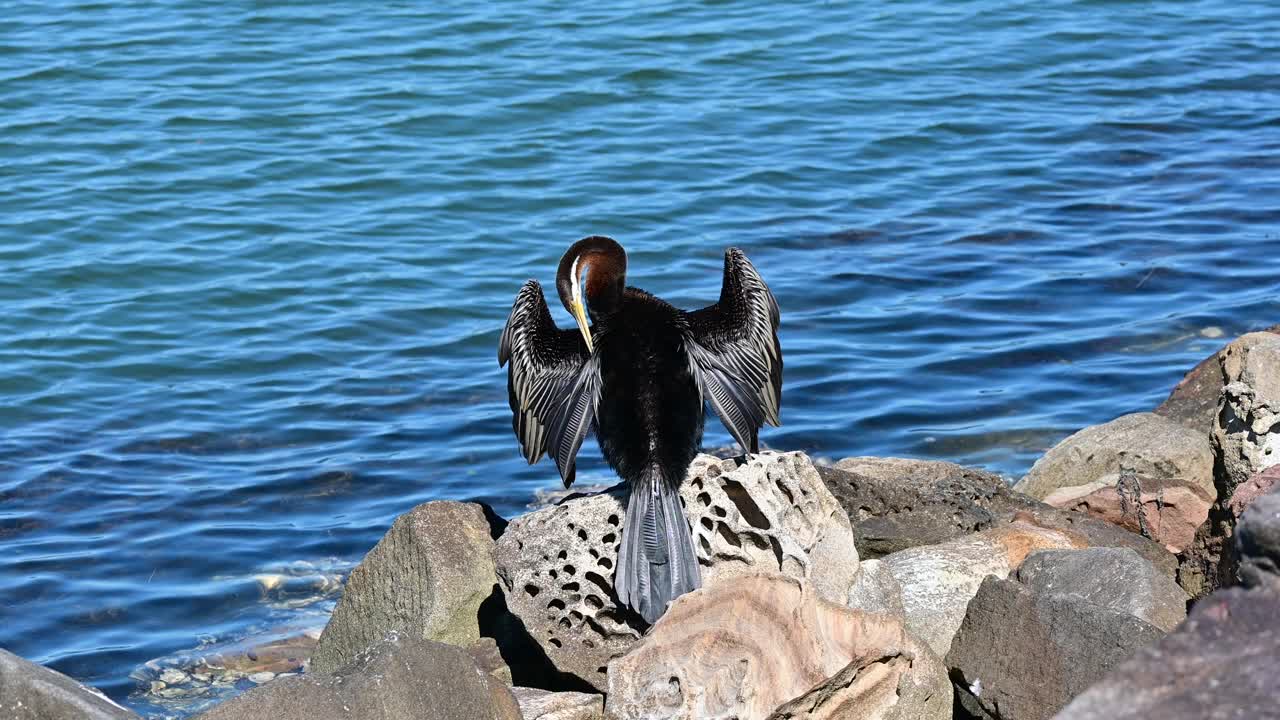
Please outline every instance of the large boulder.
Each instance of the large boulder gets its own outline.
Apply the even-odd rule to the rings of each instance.
[[[202,720],[396,720],[423,716],[429,709],[432,720],[523,720],[518,703],[506,685],[475,664],[465,650],[451,645],[425,640],[410,634],[391,634],[357,654],[347,665],[331,673],[314,672],[278,678],[222,704],[197,717]]]
[[[1179,422],[1193,429],[1208,433],[1212,431],[1222,390],[1226,383],[1222,371],[1222,357],[1225,351],[1225,347],[1194,366],[1177,385],[1166,399],[1153,412]],[[1280,335],[1280,324],[1260,331]]]
[[[437,500],[423,504],[398,517],[390,529],[350,575],[343,594],[312,655],[309,668],[318,672],[330,672],[345,665],[362,651],[391,631],[457,645],[472,645],[480,639],[478,616],[480,605],[492,594],[497,580],[490,527],[481,505]]]
[[[681,491],[700,562],[704,586],[710,587],[728,578],[766,570],[805,580],[820,596],[842,603],[857,573],[858,557],[847,515],[823,483],[809,459],[801,453],[766,453],[728,460],[700,455],[693,463]],[[625,514],[625,488],[618,487],[602,493],[570,498],[555,507],[539,510],[512,521],[497,543],[497,565],[509,608],[559,670],[598,690],[605,689],[607,663],[631,650],[646,626],[642,619],[623,606],[615,594],[613,577]]]
[[[882,557],[868,572],[876,577],[856,582],[847,600],[849,607],[877,610],[902,608],[906,629],[925,643],[939,656],[945,655],[965,615],[967,607],[986,576],[1003,578],[1019,567],[1028,554],[1040,549],[1077,547],[1083,545],[1080,540],[1060,531],[1042,528],[1027,522],[1019,521],[936,545],[910,548]]]
[[[1140,648],[1162,637],[1163,631],[1125,612],[1113,610],[1070,595],[1038,593],[1017,581],[987,577],[972,600],[946,659],[963,705],[977,705],[988,715],[1005,720],[1043,720],[1050,717],[1074,697]]]
[[[1280,675],[1280,631],[1276,630],[1280,611],[1280,593],[1234,588],[1215,593],[1197,603],[1187,620],[1166,637],[1142,649],[1075,698],[1055,716],[1055,720],[1202,720],[1208,718],[1263,720],[1280,718],[1280,700],[1277,679]]]
[[[900,619],[892,615],[860,612],[823,600],[797,580],[777,575],[743,576],[712,585],[678,599],[639,646],[610,664],[607,715],[615,720],[695,720],[721,718],[788,720],[795,718],[880,718],[884,720],[929,720],[951,718],[951,696],[945,671],[937,657],[905,631]]]
[[[26,660],[0,648],[0,719],[9,720],[139,720],[139,716],[114,703],[98,691],[53,670]]]
[[[1059,443],[1035,463],[1029,473],[1014,486],[1014,490],[1042,500],[1055,507],[1086,513],[1158,541],[1175,554],[1190,545],[1216,496],[1213,475],[1214,457],[1206,434],[1154,413],[1136,413],[1079,431]]]
[[[1006,480],[997,474],[944,462],[891,458],[846,457],[831,467],[818,466],[824,481],[852,518],[859,554],[863,559],[876,558],[907,548],[931,545],[1009,523],[1016,517],[1029,517],[1036,526],[1059,530],[1083,539],[1088,546],[1126,547],[1134,550],[1172,578],[1177,568],[1177,559],[1160,544],[1093,516],[1055,508],[1021,493],[1011,491]]]
[[[1184,551],[1178,577],[1181,585],[1196,597],[1237,582],[1238,557],[1234,551],[1233,535],[1240,517],[1252,501],[1266,492],[1275,483],[1275,476],[1267,471],[1280,464],[1280,334],[1252,333],[1236,340],[1219,354],[1224,386],[1211,438],[1217,458],[1215,469],[1217,497],[1207,520],[1198,530],[1192,545]]]
[[[1188,596],[1173,580],[1162,574],[1131,550],[1116,548],[1088,548],[1071,550],[1046,550],[1033,553],[1017,570],[1017,579],[1034,593],[1076,598],[1092,604],[1134,616],[1166,632],[1170,631],[1185,618]]]

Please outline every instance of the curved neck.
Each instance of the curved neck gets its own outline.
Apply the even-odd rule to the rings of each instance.
[[[556,283],[560,298],[566,309],[570,309],[576,286],[586,277],[586,284],[583,299],[593,320],[606,316],[615,311],[621,302],[626,278],[626,254],[622,246],[612,239],[604,236],[589,236],[574,243],[563,256],[559,264]]]

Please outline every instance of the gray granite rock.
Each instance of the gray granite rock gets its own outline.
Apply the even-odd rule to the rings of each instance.
[[[1213,477],[1214,456],[1207,436],[1202,432],[1188,428],[1173,420],[1151,413],[1137,413],[1119,417],[1107,423],[1086,428],[1070,436],[1048,451],[1013,488],[1017,491],[1042,500],[1057,490],[1090,485],[1097,482],[1116,486],[1124,469],[1130,470],[1137,479],[1163,483],[1178,482],[1197,487],[1212,497],[1215,491]]]
[[[969,694],[961,702],[971,702],[1001,720],[1045,720],[1140,648],[1162,637],[1163,631],[1125,612],[1118,612],[1075,597],[1037,593],[1017,581],[987,577],[975,595],[946,658],[957,692]]]
[[[366,648],[392,631],[461,646],[472,645],[480,639],[478,616],[480,605],[491,595],[497,582],[490,525],[481,506],[469,503],[438,501],[425,503],[400,516],[349,577],[342,596],[311,657],[309,668],[318,672],[330,672],[344,665]]]
[[[111,701],[98,691],[53,670],[26,660],[0,648],[0,719],[9,720],[138,720],[139,716]]]
[[[1118,548],[1088,548],[1069,550],[1045,550],[1032,553],[1018,569],[1017,579],[1035,593],[1075,598],[1116,611],[1127,613],[1168,632],[1185,618],[1188,596],[1173,580],[1155,570],[1150,564],[1131,550]]]
[[[1072,700],[1053,720],[1280,720],[1280,629],[1276,628],[1280,612],[1280,594],[1271,591],[1234,588],[1214,593],[1197,603],[1187,620],[1166,637],[1142,649]]]
[[[395,720],[428,716],[435,720],[523,720],[516,700],[505,684],[475,664],[464,649],[406,634],[392,634],[357,654],[350,662],[332,673],[308,673],[271,680],[198,716],[200,720]]]
[[[1016,522],[936,545],[911,548],[880,558],[880,569],[891,577],[893,581],[883,581],[881,586],[886,592],[895,587],[900,593],[899,598],[889,598],[880,604],[892,607],[895,602],[901,606],[905,627],[940,656],[945,655],[972,599],[986,576],[1005,577],[1019,566],[1030,552],[1040,549],[1073,547],[1073,539],[1060,531],[1044,529],[1025,522]],[[848,604],[852,607],[860,607],[852,595]]]
[[[823,483],[810,460],[801,453],[765,453],[726,461],[704,455],[696,458],[680,491],[699,556],[704,587],[739,575],[770,571],[805,580],[818,595],[843,604],[858,570],[858,557],[847,515]],[[639,640],[646,624],[620,604],[612,584],[624,512],[624,489],[619,487],[603,493],[567,499],[559,505],[514,519],[497,544],[497,562],[508,606],[557,669],[590,686],[603,691],[609,661],[626,653]]]

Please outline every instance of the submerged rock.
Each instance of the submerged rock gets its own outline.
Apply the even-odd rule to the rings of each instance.
[[[201,720],[390,720],[422,716],[427,711],[434,720],[522,720],[518,703],[506,685],[476,665],[466,651],[451,645],[424,640],[412,635],[390,635],[357,654],[348,664],[331,673],[317,672],[278,678],[230,700],[197,717]]]
[[[311,657],[310,669],[327,673],[344,665],[370,645],[392,631],[467,647],[480,639],[478,616],[480,605],[492,594],[496,581],[490,525],[481,506],[469,503],[437,501],[425,503],[398,517],[390,529],[349,576],[345,590]]]
[[[1280,718],[1277,678],[1280,674],[1280,629],[1276,628],[1280,612],[1280,593],[1234,588],[1215,593],[1196,604],[1187,620],[1166,637],[1142,649],[1075,698],[1055,716],[1055,720],[1201,720],[1207,718],[1273,720]]]
[[[1045,720],[1063,707],[1067,702],[1143,646],[1161,638],[1163,631],[1125,612],[1116,611],[1069,595],[1039,593],[1016,581],[986,577],[971,603],[946,659],[958,692],[966,695],[961,704],[973,704],[1000,720]]]
[[[806,580],[818,595],[843,603],[858,570],[858,556],[847,516],[823,483],[812,463],[801,453],[765,453],[727,461],[704,455],[696,458],[680,491],[698,551],[704,587],[738,575],[771,571]],[[608,661],[625,654],[639,639],[646,624],[620,603],[614,591],[613,576],[623,527],[625,489],[619,486],[604,493],[568,499],[561,504],[514,519],[497,544],[497,564],[508,606],[557,668],[593,688],[604,690]]]
[[[139,716],[115,703],[98,691],[51,669],[28,661],[0,648],[0,719],[13,720],[139,720]]]
[[[906,632],[899,617],[857,611],[823,600],[797,580],[777,575],[740,576],[680,597],[639,646],[609,665],[608,716],[620,720],[730,718],[787,720],[793,718],[869,718],[927,720],[950,718],[951,700],[946,674],[937,657]]]

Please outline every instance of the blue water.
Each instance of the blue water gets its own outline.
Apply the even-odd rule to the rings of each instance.
[[[552,465],[524,466],[511,433],[504,374],[496,365],[496,338],[518,286],[530,276],[549,286],[561,251],[580,235],[610,233],[629,247],[631,282],[690,308],[716,298],[722,248],[743,246],[779,297],[786,366],[782,428],[764,432],[766,445],[829,457],[871,453],[947,459],[1017,475],[1071,430],[1156,405],[1186,369],[1231,336],[1280,321],[1280,6],[1272,2],[1092,2],[794,3],[473,4],[445,9],[341,3],[4,3],[0,18],[0,556],[0,645],[98,686],[148,712],[131,673],[148,660],[291,621],[291,606],[251,577],[295,567],[347,567],[369,549],[399,512],[433,498],[481,498],[510,516],[559,480]],[[582,482],[609,480],[592,444],[580,460]],[[706,446],[728,445],[728,434],[710,424]]]

